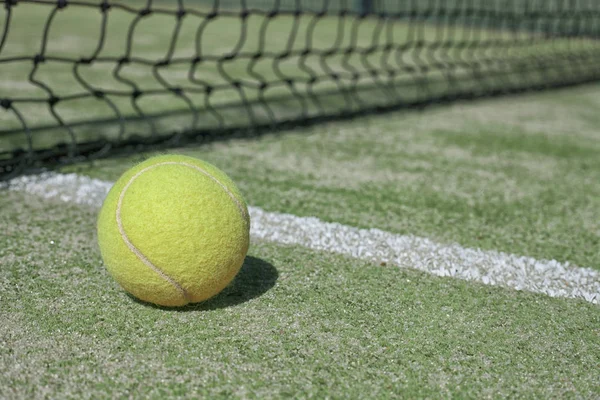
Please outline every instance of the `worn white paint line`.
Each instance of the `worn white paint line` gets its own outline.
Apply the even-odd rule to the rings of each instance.
[[[444,276],[544,294],[555,297],[580,298],[592,303],[600,304],[600,271],[575,266],[553,260],[537,260],[533,258],[492,251],[464,248],[456,244],[439,244],[425,238],[395,234],[376,229],[360,229],[335,223],[328,223],[315,218],[268,212],[256,207],[250,207],[252,240],[262,240],[306,247],[311,249],[332,252],[356,258],[421,270],[439,276]],[[47,198],[58,198],[62,201],[99,207],[113,183],[72,174],[47,173],[37,176],[22,177],[11,181],[9,190],[21,191]]]

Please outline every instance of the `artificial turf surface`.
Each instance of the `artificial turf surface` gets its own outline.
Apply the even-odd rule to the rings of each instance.
[[[0,236],[1,288],[0,363],[4,369],[0,379],[0,393],[6,398],[50,397],[55,398],[142,397],[280,398],[507,397],[595,397],[600,383],[597,371],[600,348],[600,309],[597,305],[429,276],[418,272],[373,264],[289,246],[255,242],[236,282],[218,297],[206,303],[177,310],[166,310],[135,301],[116,286],[103,267],[95,244],[95,209],[33,198],[17,193],[4,193],[0,198],[1,221],[7,235]]]
[[[0,192],[1,221],[5,234],[0,237],[0,281],[2,330],[0,391],[8,397],[198,396],[253,398],[286,397],[340,398],[431,397],[596,397],[600,391],[598,371],[600,355],[600,307],[579,300],[563,299],[441,278],[387,265],[374,264],[292,246],[254,242],[239,279],[220,296],[204,304],[174,311],[139,303],[123,292],[104,270],[95,241],[96,209],[7,191]],[[232,175],[252,205],[299,215],[315,215],[327,220],[430,237],[434,239],[543,258],[555,258],[598,269],[598,200],[600,167],[593,153],[600,140],[596,135],[597,117],[585,107],[599,101],[597,86],[435,109],[419,113],[400,113],[329,125],[251,140],[239,140],[180,151],[209,160]],[[77,165],[66,170],[111,181],[142,156]]]

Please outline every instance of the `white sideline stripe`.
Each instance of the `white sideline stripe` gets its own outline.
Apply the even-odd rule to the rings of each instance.
[[[416,269],[439,276],[455,278],[544,294],[554,297],[580,298],[595,304],[600,304],[600,272],[589,268],[582,268],[552,260],[542,260],[494,251],[464,248],[456,244],[439,244],[425,238],[395,234],[376,229],[360,229],[335,223],[327,223],[313,217],[298,217],[293,215],[268,212],[256,207],[249,207],[251,219],[251,236],[253,240],[262,240],[306,247],[312,249],[332,252],[360,259]],[[99,207],[113,183],[72,174],[45,173],[38,176],[21,177],[10,181],[9,190],[21,191],[47,198],[58,198],[65,202],[89,205]]]

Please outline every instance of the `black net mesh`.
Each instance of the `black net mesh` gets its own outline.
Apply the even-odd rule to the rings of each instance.
[[[6,179],[25,170],[150,148],[173,146],[270,131],[278,128],[406,107],[536,89],[542,89],[589,82],[600,78],[600,1],[592,0],[309,0],[79,1],[3,0],[0,19],[0,177]]]

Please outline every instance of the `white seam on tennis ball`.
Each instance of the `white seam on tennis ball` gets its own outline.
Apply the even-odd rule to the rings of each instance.
[[[124,229],[121,218],[121,209],[123,200],[126,192],[130,185],[140,176],[149,170],[166,165],[181,165],[189,167],[200,172],[208,177],[216,183],[227,193],[237,206],[243,219],[247,221],[247,216],[245,209],[229,189],[216,178],[202,168],[195,165],[183,162],[163,162],[146,167],[138,172],[129,180],[120,193],[117,205],[116,216],[117,225],[121,236],[123,240],[128,247],[141,261],[174,287],[183,297],[189,303],[191,300],[188,294],[184,288],[176,281],[154,264],[138,249],[130,241]]]
[[[121,216],[121,209],[124,196],[130,185],[141,175],[145,172],[157,166],[158,165],[154,165],[141,170],[130,179],[120,193],[117,205],[116,214],[116,220],[120,235],[127,247],[136,255],[139,260],[155,272],[161,277],[172,285],[182,296],[189,303],[189,299],[187,293],[183,287],[159,268],[152,263],[144,254],[132,244],[123,228]]]

